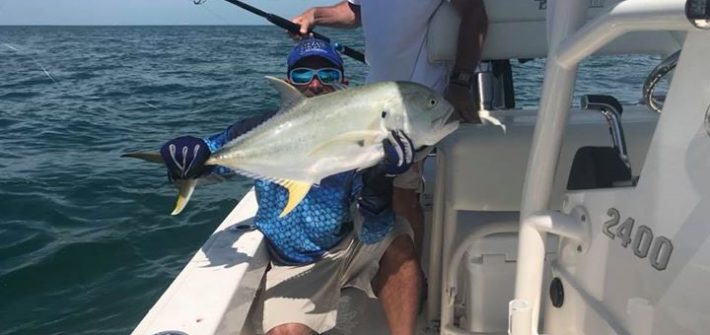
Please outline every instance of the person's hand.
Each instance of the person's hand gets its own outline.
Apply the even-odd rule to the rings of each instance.
[[[383,141],[383,145],[385,156],[381,164],[382,167],[385,173],[389,175],[396,175],[404,173],[410,168],[413,163],[415,149],[411,140],[402,130],[397,130],[395,131],[390,131],[388,138]]]
[[[291,19],[291,21],[299,25],[300,27],[298,36],[289,32],[289,34],[294,40],[299,40],[305,36],[309,36],[310,32],[315,25],[315,8],[310,8],[301,14]]]
[[[208,170],[204,164],[209,158],[211,153],[207,145],[202,139],[190,136],[184,136],[170,140],[161,147],[160,153],[167,168],[170,180],[194,179],[199,177]]]
[[[393,190],[393,176],[406,172],[413,165],[414,151],[414,147],[412,142],[406,134],[400,130],[389,132],[388,138],[383,141],[383,145],[385,156],[381,163],[374,167],[364,170],[363,175],[363,186],[358,197],[358,207],[362,215],[366,217],[374,217],[378,216],[388,209],[391,211],[392,196]]]
[[[473,96],[468,88],[460,85],[450,84],[447,90],[445,98],[448,102],[452,104],[455,109],[455,114],[458,119],[464,122],[473,123],[482,123],[478,114],[478,109],[474,104]]]

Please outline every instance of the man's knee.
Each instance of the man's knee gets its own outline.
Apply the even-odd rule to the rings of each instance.
[[[310,328],[303,324],[297,323],[289,323],[287,324],[283,324],[275,327],[268,331],[267,335],[305,335],[314,334],[315,332],[310,329]]]
[[[383,255],[381,262],[387,264],[401,264],[405,263],[409,261],[416,261],[417,257],[413,241],[409,235],[400,235],[392,242]]]

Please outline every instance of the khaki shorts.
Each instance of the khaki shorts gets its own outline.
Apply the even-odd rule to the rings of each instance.
[[[322,259],[315,263],[301,266],[283,266],[272,263],[271,268],[267,273],[265,288],[260,297],[261,309],[263,313],[262,326],[265,333],[277,326],[288,323],[302,323],[320,334],[335,327],[336,323],[338,305],[342,289],[348,287],[358,288],[374,298],[374,294],[371,283],[379,268],[379,260],[395,238],[405,234],[412,238],[413,234],[409,224],[405,220],[398,217],[391,232],[386,235],[381,242],[370,244],[364,244],[358,240],[353,232],[339,244],[324,255]]]

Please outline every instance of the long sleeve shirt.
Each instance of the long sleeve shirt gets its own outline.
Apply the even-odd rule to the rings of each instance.
[[[362,224],[357,231],[358,237],[362,242],[367,244],[379,242],[392,228],[394,220],[394,214],[391,207],[391,179],[378,171],[374,167],[361,172],[347,171],[324,178],[319,185],[314,185],[300,203],[286,217],[278,218],[288,199],[288,191],[280,185],[264,180],[256,180],[255,187],[257,202],[259,206],[255,219],[255,225],[264,235],[268,243],[272,259],[283,264],[305,264],[317,261],[325,252],[339,243],[354,229],[351,205],[355,203],[359,210],[354,214],[362,218]],[[204,139],[213,153],[231,140],[249,131],[274,115],[275,113],[266,114],[241,120],[232,125],[224,131]],[[218,173],[230,173],[224,166],[213,170]]]

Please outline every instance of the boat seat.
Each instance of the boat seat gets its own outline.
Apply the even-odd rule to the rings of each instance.
[[[438,146],[436,172],[443,175],[437,177],[437,188],[441,186],[445,204],[453,210],[518,211],[522,200],[522,191],[526,168],[534,130],[534,113],[511,110],[496,112],[495,117],[506,121],[506,132],[495,126],[464,124],[455,132],[440,142]],[[607,125],[599,116],[576,110],[571,112],[556,171],[550,203],[553,209],[560,209],[566,191],[572,164],[578,149],[586,146],[597,147],[609,146],[610,142]],[[623,119],[629,157],[636,173],[640,173],[643,165],[652,133],[658,118],[657,114],[650,112],[643,106],[628,107]]]
[[[626,160],[628,156],[621,117],[623,111],[623,107],[616,98],[610,95],[582,95],[580,104],[582,108],[592,113],[599,113],[607,122],[613,145],[612,147],[602,147],[586,146],[578,149],[573,160],[567,186],[568,190],[592,189],[634,185],[631,172],[631,167]]]
[[[578,149],[573,160],[567,185],[567,190],[577,190],[603,188],[609,188],[621,185],[634,185],[630,167],[626,166],[613,147],[598,147],[586,146]]]

